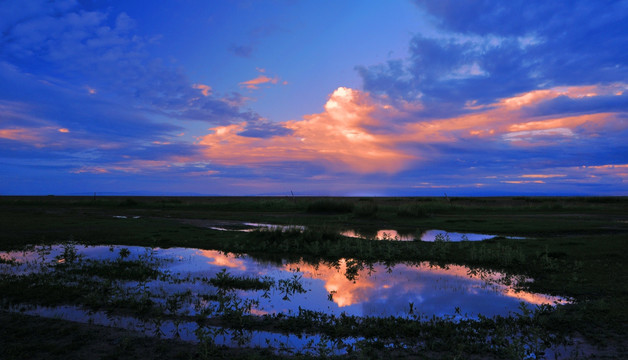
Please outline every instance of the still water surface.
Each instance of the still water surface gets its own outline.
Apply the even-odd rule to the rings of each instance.
[[[456,242],[463,241],[481,241],[498,237],[498,235],[472,233],[450,232],[443,230],[434,229],[430,230],[413,232],[403,232],[393,229],[362,230],[352,229],[347,229],[339,232],[342,236],[372,240],[405,241],[413,241],[417,240],[421,241],[432,242],[440,240]],[[237,222],[217,224],[205,224],[203,226],[213,230],[222,231],[231,231],[250,232],[262,229],[274,230],[278,229],[285,230],[291,229],[305,230],[306,226],[294,225],[280,225],[261,223]],[[505,236],[505,238],[512,239],[524,239],[521,237]]]
[[[479,316],[506,315],[517,310],[521,302],[530,305],[565,303],[566,299],[516,290],[516,284],[530,279],[518,278],[508,286],[504,285],[506,277],[500,273],[477,270],[457,265],[433,266],[425,262],[390,265],[379,263],[367,264],[346,258],[335,262],[310,263],[303,261],[267,261],[246,255],[237,255],[218,251],[186,248],[147,248],[127,246],[87,246],[66,244],[48,247],[36,246],[27,251],[0,252],[0,258],[7,260],[0,263],[0,276],[56,271],[56,264],[64,263],[73,266],[99,261],[142,260],[160,270],[163,276],[157,280],[116,282],[122,290],[132,294],[141,289],[140,295],[145,294],[170,317],[155,321],[101,311],[91,311],[78,306],[63,305],[54,307],[30,306],[24,303],[13,306],[13,310],[36,315],[124,328],[149,335],[193,341],[200,341],[208,335],[215,344],[234,347],[255,346],[269,348],[276,352],[289,354],[302,353],[316,354],[322,347],[332,354],[343,354],[362,338],[329,339],[319,334],[289,333],[240,329],[231,329],[199,324],[190,317],[202,314],[209,317],[220,316],[219,306],[206,295],[224,294],[225,290],[215,287],[207,280],[226,273],[235,276],[270,279],[275,284],[267,290],[228,290],[229,306],[238,303],[241,309],[250,305],[244,313],[252,315],[279,314],[296,317],[303,308],[328,314],[380,317],[395,316],[420,320],[434,316],[448,318],[453,321]],[[180,294],[185,294],[179,308],[171,310],[167,303]],[[68,250],[78,256],[74,260],[67,258]],[[281,283],[299,285],[291,288]]]
[[[566,299],[516,290],[517,281],[509,286],[502,284],[505,276],[497,272],[477,271],[461,265],[433,266],[426,262],[407,264],[388,265],[380,263],[366,264],[350,259],[313,264],[302,261],[297,262],[287,261],[274,262],[257,259],[247,255],[236,255],[218,251],[184,248],[155,249],[127,246],[77,246],[77,251],[82,260],[114,260],[120,256],[120,250],[124,248],[129,250],[128,260],[151,258],[161,271],[171,275],[171,280],[152,280],[146,284],[157,300],[171,294],[189,290],[198,295],[211,293],[218,290],[206,281],[225,269],[229,275],[259,278],[267,277],[275,281],[297,281],[306,292],[294,292],[286,296],[286,292],[276,287],[266,291],[234,290],[239,298],[257,301],[252,310],[253,315],[283,313],[289,315],[298,313],[299,308],[339,315],[343,312],[347,315],[384,317],[391,316],[405,317],[420,314],[430,316],[454,315],[459,308],[458,316],[467,317],[503,315],[516,311],[521,301],[531,305],[565,303]],[[0,264],[0,272],[21,273],[36,271],[38,264],[62,261],[62,246],[53,246],[47,252],[38,247],[31,251],[0,253],[0,258],[16,260],[13,265]],[[189,302],[187,312],[194,314],[194,301]],[[129,281],[129,286],[137,285]]]

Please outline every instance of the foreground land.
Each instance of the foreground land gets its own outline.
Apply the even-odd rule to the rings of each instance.
[[[437,321],[420,325],[392,319],[373,322],[340,323],[319,318],[291,320],[271,319],[261,324],[254,319],[226,317],[215,320],[228,327],[238,326],[307,329],[328,334],[362,336],[389,328],[399,329],[399,338],[422,337],[419,347],[387,349],[373,341],[348,357],[377,357],[386,353],[398,357],[487,358],[516,358],[530,349],[528,344],[513,343],[511,335],[496,345],[482,340],[496,335],[487,328],[508,329],[509,333],[534,337],[532,343],[575,341],[580,345],[568,355],[573,357],[628,358],[628,271],[628,197],[547,198],[543,197],[471,198],[271,198],[81,197],[4,197],[0,198],[0,251],[17,250],[36,244],[74,243],[108,245],[135,245],[153,247],[190,247],[248,254],[263,259],[302,258],[312,262],[350,258],[363,265],[375,262],[429,261],[444,264],[463,264],[473,267],[529,276],[536,281],[526,285],[527,290],[571,298],[575,303],[552,310],[542,309],[528,318],[490,320],[452,325]],[[1,358],[79,358],[86,352],[100,351],[103,357],[147,358],[268,357],[270,352],[262,350],[234,350],[153,338],[136,339],[136,335],[118,330],[5,312],[0,314]],[[90,295],[67,290],[59,291],[45,285],[32,286],[20,279],[0,278],[0,296],[5,307],[21,303],[54,305],[77,302],[107,309],[106,304],[85,300]],[[379,241],[347,238],[339,235],[338,229],[358,229],[366,235],[382,228],[411,233],[428,229],[493,234],[499,237],[479,242],[420,242]],[[206,224],[244,222],[295,225],[295,231],[227,232],[208,229]],[[117,311],[134,311],[138,309],[118,305]],[[75,346],[63,346],[66,342],[77,343],[75,337],[83,339]],[[297,226],[307,226],[307,231],[297,231]],[[150,352],[140,351],[142,346],[152,348]],[[524,237],[514,240],[506,237]]]

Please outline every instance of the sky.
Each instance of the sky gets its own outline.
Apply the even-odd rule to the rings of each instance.
[[[0,195],[78,195],[83,194],[222,195],[444,196],[561,195],[628,195],[628,1],[462,0],[397,0],[393,1],[275,0],[165,0],[150,2],[135,0],[0,0]]]

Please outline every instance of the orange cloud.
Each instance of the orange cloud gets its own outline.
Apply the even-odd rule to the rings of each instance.
[[[281,80],[277,77],[271,78],[265,75],[261,75],[257,77],[257,78],[239,83],[240,86],[249,89],[259,89],[260,85],[268,83],[272,84],[276,84]]]
[[[566,96],[570,98],[579,98],[606,95],[621,95],[628,87],[627,85],[618,83],[604,86],[598,85],[563,87],[556,87],[551,89],[541,90],[537,90],[522,94],[510,98],[502,99],[497,105],[500,107],[513,110],[518,109],[562,96]]]
[[[69,129],[65,128],[62,128],[58,129],[58,132],[64,133],[68,133],[70,132]]]
[[[573,129],[579,126],[588,125],[600,125],[614,120],[615,113],[603,113],[572,116],[545,117],[539,120],[531,119],[523,110],[527,107],[562,96],[573,98],[616,95],[621,93],[620,89],[624,89],[628,86],[624,84],[615,84],[607,86],[596,86],[561,87],[544,90],[536,90],[509,98],[502,99],[493,104],[477,106],[475,101],[470,101],[465,105],[469,109],[477,110],[477,112],[448,119],[440,119],[408,125],[406,129],[404,141],[414,139],[418,141],[439,142],[455,141],[466,136],[477,137],[491,137],[503,135],[503,139],[518,145],[546,145],[546,142],[538,142],[532,141],[539,137],[555,136],[568,137],[574,136]]]
[[[78,169],[71,171],[71,173],[78,174],[84,173],[95,174],[99,174],[110,173],[107,169],[99,167],[98,167],[85,166]]]
[[[473,101],[467,105],[476,108],[475,112],[451,118],[425,120],[416,117],[416,111],[422,108],[421,104],[398,101],[392,104],[386,96],[375,97],[361,91],[343,87],[338,88],[330,96],[322,113],[306,115],[301,119],[284,122],[279,125],[292,131],[290,135],[279,135],[268,138],[254,138],[239,135],[247,128],[247,122],[213,128],[213,133],[199,138],[198,144],[204,147],[205,157],[224,165],[258,166],[265,163],[292,161],[305,161],[321,163],[334,169],[365,173],[381,172],[394,173],[403,169],[411,162],[432,157],[439,154],[422,154],[410,149],[412,144],[429,144],[455,142],[465,138],[493,138],[497,141],[504,141],[514,146],[536,146],[553,145],[559,140],[569,141],[590,132],[595,137],[595,129],[617,121],[616,113],[603,113],[567,116],[551,116],[531,117],[525,108],[561,96],[576,98],[591,96],[614,96],[627,87],[623,85],[565,87],[533,91],[498,101],[490,105],[476,106]],[[255,86],[273,80],[264,75],[243,84],[247,86]]]
[[[541,180],[515,180],[511,181],[501,181],[502,183],[513,184],[528,184],[533,183],[540,184],[544,184],[545,182]]]
[[[520,176],[523,178],[560,178],[565,177],[568,175],[562,174],[528,174]]]
[[[37,142],[41,141],[42,137],[31,129],[0,129],[0,138],[18,141],[29,142]]]
[[[566,128],[574,128],[588,122],[595,123],[604,122],[614,115],[611,113],[599,113],[597,114],[593,114],[574,116],[558,118],[546,120],[521,123],[511,125],[507,130],[511,132],[527,131],[544,130]]]
[[[283,127],[292,130],[291,135],[275,136],[268,138],[255,138],[238,135],[246,128],[246,123],[235,124],[213,128],[213,133],[199,138],[198,144],[205,147],[204,154],[213,161],[225,165],[246,165],[253,166],[265,163],[288,161],[302,161],[321,162],[328,166],[338,170],[349,170],[361,173],[384,172],[393,173],[402,169],[408,161],[416,157],[395,149],[396,134],[378,134],[367,129],[368,126],[383,125],[372,116],[377,108],[368,95],[355,90],[340,87],[330,96],[323,113],[304,116],[303,120],[281,123]]]
[[[204,96],[208,96],[212,93],[212,89],[210,86],[202,84],[194,84],[191,86],[195,89],[201,90],[201,92]]]

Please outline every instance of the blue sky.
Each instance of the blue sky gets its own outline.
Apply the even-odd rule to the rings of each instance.
[[[0,194],[68,194],[105,193],[255,195],[396,195],[628,195],[628,26],[628,1],[419,1],[221,1],[177,0],[156,2],[104,0],[0,0]]]

